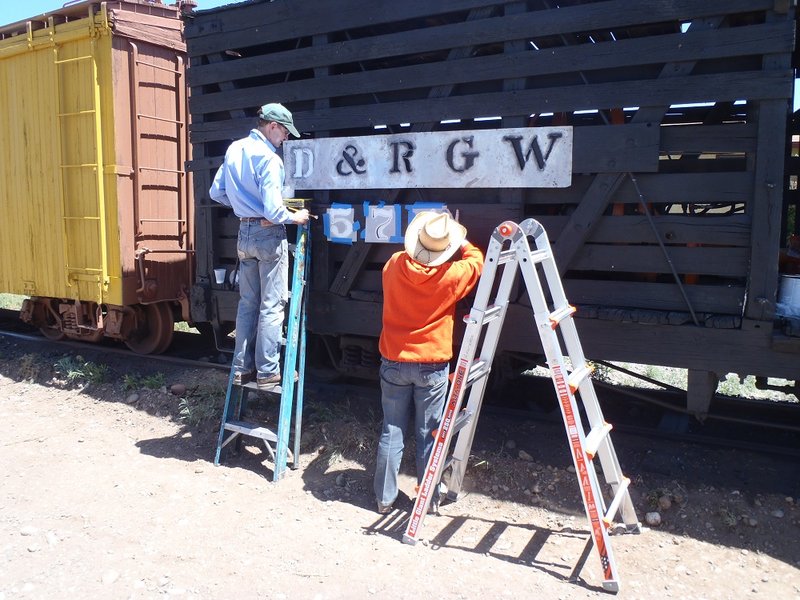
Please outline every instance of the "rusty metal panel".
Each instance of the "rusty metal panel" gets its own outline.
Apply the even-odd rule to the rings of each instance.
[[[114,38],[115,105],[118,164],[122,166],[117,175],[117,187],[119,198],[120,262],[123,281],[123,304],[179,298],[191,280],[193,237],[192,226],[193,204],[190,200],[184,165],[188,159],[187,112],[184,54],[174,49],[169,36],[162,45],[149,28],[150,35],[134,38],[119,36]],[[135,20],[139,15],[127,15],[129,31],[138,31]],[[173,27],[179,33],[180,22],[176,20]]]
[[[140,300],[175,299],[189,280],[192,237],[186,224],[190,218],[183,164],[187,157],[184,64],[181,36],[182,23],[175,7],[125,1],[104,3],[85,2],[17,24],[0,27],[0,79],[14,84],[0,87],[0,139],[16,141],[0,146],[0,291],[113,304],[129,304]],[[143,298],[143,279],[162,278],[170,283],[164,286],[150,285],[150,298]],[[136,260],[137,249],[145,257]]]

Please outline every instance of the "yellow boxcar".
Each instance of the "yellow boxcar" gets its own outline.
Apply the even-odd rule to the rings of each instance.
[[[161,352],[170,344],[175,314],[188,315],[188,291],[191,285],[193,256],[192,205],[184,167],[188,151],[184,42],[179,9],[158,3],[127,0],[112,2],[86,1],[24,21],[0,27],[0,167],[0,291],[30,296],[21,315],[51,336],[98,340],[104,336],[117,337],[139,352]]]

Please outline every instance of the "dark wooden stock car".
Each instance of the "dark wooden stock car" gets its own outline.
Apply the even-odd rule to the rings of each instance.
[[[778,0],[677,0],[672,2],[451,0],[445,1],[275,0],[197,12],[186,26],[198,250],[197,277],[191,300],[194,321],[210,320],[222,335],[232,327],[238,294],[229,283],[215,284],[213,268],[235,269],[235,217],[208,200],[208,188],[228,144],[251,129],[258,105],[279,100],[293,111],[298,128],[310,138],[558,125],[574,127],[573,185],[562,189],[320,189],[310,194],[312,212],[323,214],[333,203],[350,204],[359,212],[364,202],[400,203],[443,202],[467,225],[472,239],[485,247],[492,229],[506,219],[537,218],[549,232],[569,300],[577,307],[578,328],[587,358],[685,367],[689,370],[689,406],[705,413],[718,378],[729,372],[796,379],[800,368],[800,338],[786,334],[775,309],[780,280],[779,253],[789,233],[798,233],[796,196],[789,195],[787,124],[791,116],[796,20],[794,3]],[[396,245],[327,243],[320,223],[314,223],[308,326],[338,370],[353,375],[375,376],[381,311],[380,269]],[[537,355],[542,349],[523,295],[512,304],[499,350],[504,356]]]

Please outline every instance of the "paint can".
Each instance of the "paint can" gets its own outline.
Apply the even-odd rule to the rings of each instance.
[[[778,303],[793,307],[800,308],[800,275],[781,275],[778,298]]]

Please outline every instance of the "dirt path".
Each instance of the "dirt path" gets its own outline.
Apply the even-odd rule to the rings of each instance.
[[[255,443],[217,468],[212,463],[217,424],[210,419],[189,427],[179,418],[180,398],[165,391],[122,389],[124,366],[112,366],[106,383],[79,390],[53,379],[52,364],[59,358],[16,343],[0,341],[0,418],[4,432],[0,446],[0,600],[23,598],[150,598],[163,595],[190,598],[560,598],[609,597],[600,587],[599,561],[592,549],[576,581],[572,576],[589,537],[561,430],[546,424],[482,419],[463,497],[425,520],[421,543],[413,547],[400,543],[411,500],[405,497],[386,519],[374,511],[370,489],[377,406],[350,399],[310,399],[301,468],[277,484],[270,482],[267,455]],[[664,443],[651,452],[648,440],[620,435],[615,439],[623,467],[634,479],[634,497],[640,520],[663,498],[662,525],[638,535],[612,538],[622,580],[619,598],[800,598],[800,478],[793,462],[768,456]],[[203,381],[221,385],[225,374],[186,370],[167,373],[167,384]],[[413,480],[405,475],[403,492],[413,495]]]

